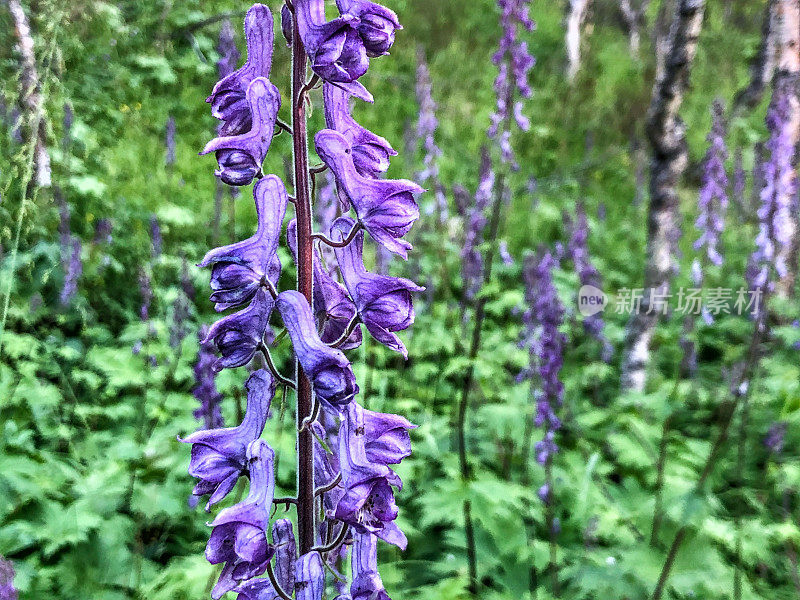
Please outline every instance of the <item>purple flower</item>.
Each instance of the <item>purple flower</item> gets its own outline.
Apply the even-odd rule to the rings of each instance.
[[[139,271],[138,281],[141,300],[142,303],[140,307],[140,317],[142,321],[147,321],[149,318],[150,307],[153,296],[153,294],[150,277],[145,269],[141,268]]]
[[[219,54],[219,59],[217,62],[217,68],[220,79],[224,79],[235,71],[240,57],[240,53],[235,42],[235,32],[230,20],[226,18],[222,23],[217,46],[217,50]],[[245,37],[247,38],[247,31],[251,26],[255,28],[260,27],[256,19],[249,19],[245,18]],[[260,5],[255,5],[260,7],[254,11],[252,16],[256,17],[261,10]],[[269,76],[269,67],[268,65],[266,74],[258,73],[259,76]],[[257,52],[261,52],[263,47],[253,49]],[[247,89],[245,85],[242,89]]]
[[[270,74],[274,40],[272,15],[269,9],[261,4],[255,4],[248,10],[244,24],[248,58],[244,65],[234,72],[230,72],[238,60],[238,54],[234,42],[232,29],[223,27],[220,36],[220,53],[222,57],[218,66],[221,75],[226,74],[214,87],[211,94],[206,100],[211,106],[213,116],[223,121],[220,130],[220,135],[229,136],[243,133],[251,129],[252,115],[252,104],[246,97],[251,82],[257,78],[268,78]]]
[[[274,588],[269,579],[265,578],[255,578],[233,589],[238,595],[236,600],[280,600],[280,597]]]
[[[588,245],[589,226],[585,209],[582,203],[579,203],[576,210],[576,217],[573,223],[565,214],[571,234],[566,250],[567,256],[572,259],[581,286],[590,286],[600,289],[602,285],[602,279],[599,272],[592,263]],[[583,324],[585,331],[600,342],[603,347],[603,360],[609,361],[613,352],[613,348],[603,332],[604,328],[604,322],[600,313],[584,317]]]
[[[175,164],[176,160],[176,125],[174,117],[170,115],[167,120],[165,130],[165,141],[166,153],[165,162],[166,166],[171,166]]]
[[[273,524],[272,531],[272,537],[276,552],[276,564],[275,573],[276,579],[281,588],[286,591],[293,590],[295,586],[294,577],[295,564],[297,552],[294,533],[290,519],[279,519]]]
[[[361,320],[374,338],[391,349],[401,353],[407,359],[407,351],[403,343],[394,332],[403,330],[413,324],[414,316],[411,293],[425,289],[408,280],[370,273],[365,268],[363,262],[363,232],[358,232],[353,240],[345,247],[336,249],[336,258],[346,286],[354,302]],[[342,241],[355,223],[348,217],[341,217],[334,224],[330,234],[335,241]]]
[[[281,104],[280,94],[277,88],[266,78],[260,77],[253,80],[249,85],[246,92],[246,98],[252,118],[250,129],[244,133],[218,137],[210,141],[200,153],[202,155],[215,152],[220,168],[214,173],[225,183],[236,186],[248,185],[258,173],[271,144],[278,112]]]
[[[786,422],[778,421],[770,426],[767,434],[764,439],[764,445],[773,454],[778,455],[782,453],[785,443],[785,436],[787,432],[788,426]]]
[[[217,360],[209,345],[202,342],[208,335],[208,326],[204,326],[197,332],[200,343],[196,362],[194,366],[194,372],[196,385],[192,391],[195,398],[199,401],[200,405],[194,412],[195,418],[203,421],[206,429],[216,429],[222,427],[224,423],[221,413],[220,406],[223,397],[219,392],[216,385],[216,373],[214,366]]]
[[[523,269],[523,276],[526,286],[526,299],[530,305],[523,318],[526,331],[524,344],[529,350],[531,364],[529,372],[537,375],[541,387],[536,393],[536,407],[535,424],[545,430],[544,439],[536,444],[536,460],[542,464],[547,464],[558,448],[554,440],[554,432],[562,426],[554,410],[561,405],[563,396],[563,385],[558,377],[563,363],[563,348],[567,338],[558,330],[563,321],[564,311],[553,283],[552,272],[557,264],[550,251],[545,251],[538,256],[530,255],[525,258]]]
[[[703,164],[703,173],[698,202],[699,214],[694,226],[702,233],[692,246],[695,251],[705,248],[708,260],[713,264],[718,266],[722,264],[722,257],[718,249],[719,239],[724,227],[724,219],[728,204],[728,179],[725,164],[729,154],[725,143],[726,129],[724,118],[724,109],[720,100],[715,100],[712,106],[712,128],[707,138],[709,145]]]
[[[324,83],[323,90],[326,123],[328,128],[341,133],[347,140],[352,150],[352,159],[357,172],[364,177],[376,177],[388,170],[390,158],[398,154],[388,141],[364,128],[352,118],[349,105],[350,92],[330,83]],[[373,101],[370,94],[368,101]]]
[[[358,23],[354,26],[361,38],[368,57],[375,57],[388,54],[394,42],[395,36],[395,31],[402,28],[397,17],[396,13],[386,7],[368,0],[335,0],[342,15],[352,15],[358,18]]]
[[[260,180],[255,186],[253,191],[258,219],[258,225],[255,235],[243,241],[212,250],[204,257],[199,266],[203,267],[212,266],[211,287],[213,291],[211,299],[215,304],[216,310],[220,311],[248,302],[262,286],[266,286],[268,281],[276,286],[281,272],[281,264],[277,254],[281,230],[288,200],[283,182],[276,175],[270,175]]]
[[[356,314],[356,306],[347,294],[347,290],[337,281],[330,276],[322,266],[316,251],[314,251],[314,312],[321,329],[320,340],[328,345],[339,340]],[[362,333],[360,328],[356,327],[344,342],[337,346],[342,350],[347,350],[356,348],[362,344]],[[287,237],[289,246],[296,262],[296,221],[292,219],[287,228]]]
[[[381,180],[365,178],[358,173],[354,165],[351,146],[343,135],[327,128],[317,133],[315,143],[318,154],[333,172],[340,187],[354,207],[360,221],[376,242],[383,245],[389,250],[405,258],[412,245],[401,239],[409,230],[414,222],[419,216],[419,211],[413,195],[424,191],[419,185],[407,180]]]
[[[760,169],[763,186],[760,192],[760,206],[758,210],[759,230],[756,240],[756,248],[750,259],[747,271],[747,279],[753,289],[772,289],[774,276],[783,277],[788,273],[783,251],[792,243],[791,234],[787,227],[796,208],[796,180],[793,167],[794,145],[792,140],[791,99],[789,86],[779,85],[775,89],[766,120],[770,136],[766,146],[767,157]]]
[[[247,447],[246,456],[250,480],[250,490],[245,501],[221,511],[211,524],[213,530],[206,548],[206,558],[212,564],[225,563],[217,583],[212,590],[212,599],[217,600],[227,592],[232,590],[241,582],[264,573],[270,560],[275,553],[275,548],[267,541],[267,530],[274,497],[274,452],[264,440],[255,440]]]
[[[352,583],[350,589],[351,600],[391,600],[386,592],[377,568],[377,537],[370,533],[357,533],[354,536],[352,563]]]
[[[269,327],[269,319],[275,303],[271,296],[262,289],[258,289],[252,302],[246,309],[223,318],[212,325],[204,342],[213,341],[222,356],[215,364],[214,369],[219,370],[226,368],[235,368],[246,364],[253,358],[259,346],[263,342],[265,333]]]
[[[82,245],[80,239],[75,236],[70,236],[70,243],[63,258],[65,271],[63,285],[60,294],[60,301],[63,306],[68,306],[77,293],[78,287],[78,281],[82,274],[83,268],[81,257]]]
[[[14,575],[14,570],[13,563],[0,556],[0,600],[17,600],[18,596],[17,591],[14,587],[13,583]]]
[[[336,406],[344,405],[350,402],[359,390],[350,363],[340,350],[329,347],[320,340],[316,327],[311,308],[303,295],[295,290],[287,290],[278,295],[276,304],[292,341],[295,353],[305,373],[309,378],[318,397]]]
[[[247,396],[247,408],[242,422],[239,426],[231,428],[200,430],[179,441],[192,444],[189,474],[199,479],[193,491],[193,495],[200,496],[210,494],[206,510],[223,499],[233,488],[247,466],[246,454],[249,444],[259,438],[264,428],[276,385],[271,375],[263,370],[258,370],[251,375],[246,384]]]
[[[371,533],[387,542],[395,545],[402,549],[406,547],[406,537],[394,522],[398,512],[391,486],[402,487],[402,481],[387,465],[392,455],[384,456],[379,450],[372,453],[372,458],[378,458],[376,463],[367,456],[367,420],[373,418],[354,402],[348,406],[341,424],[339,439],[339,457],[345,494],[339,499],[335,510],[331,516],[352,526],[356,532]],[[377,430],[371,428],[372,434]]]
[[[359,24],[359,19],[356,15],[347,14],[328,22],[325,19],[324,0],[294,0],[294,17],[297,21],[298,30],[311,62],[311,69],[325,81],[347,83],[355,81],[367,71],[369,64],[367,50],[356,28]]]
[[[474,204],[467,209],[465,200],[462,211],[467,215],[465,226],[464,243],[461,251],[462,277],[464,284],[464,298],[471,302],[480,290],[484,268],[482,255],[479,248],[484,240],[484,232],[487,225],[486,210],[491,201],[495,182],[495,176],[487,150],[483,147],[481,159],[480,180],[474,198]]]
[[[313,551],[302,556],[295,562],[295,580],[296,600],[322,600],[325,589],[325,572],[322,559],[319,552]]]

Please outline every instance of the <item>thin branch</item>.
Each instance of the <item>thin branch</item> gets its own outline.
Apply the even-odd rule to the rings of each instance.
[[[328,165],[323,163],[323,164],[313,167],[310,168],[310,172],[312,176],[318,174],[325,172],[328,168]]]
[[[319,496],[332,490],[337,487],[342,480],[342,476],[341,471],[330,483],[320,486],[314,490],[315,496]]]
[[[245,10],[222,13],[187,25],[172,32],[172,37],[175,38],[190,34],[209,25],[236,17],[237,18],[243,18],[247,12]]]
[[[337,242],[330,239],[321,233],[312,233],[312,239],[317,239],[329,246],[335,248],[343,248],[350,244],[358,233],[363,227],[362,223],[359,220],[351,229],[345,239]]]
[[[307,95],[310,90],[311,90],[319,83],[320,79],[319,75],[314,74],[305,84],[300,91],[300,96],[303,97]]]
[[[266,365],[275,378],[282,384],[292,388],[292,389],[296,389],[296,385],[294,381],[284,376],[279,372],[274,363],[269,350],[265,344],[261,343],[258,348],[264,358]]]
[[[286,132],[290,135],[293,135],[293,132],[291,126],[280,119],[276,119],[276,124],[278,128]]]
[[[283,504],[287,506],[290,505],[297,505],[297,499],[293,497],[281,497],[277,498],[274,498],[273,501],[274,504]]]
[[[330,344],[329,343],[330,347],[337,348],[346,342],[357,326],[361,321],[360,316],[357,312],[348,324],[343,333],[337,340]]]
[[[313,548],[312,551],[316,551],[320,553],[327,553],[332,551],[339,547],[345,540],[349,531],[349,526],[343,523],[340,531],[336,539],[332,542],[324,546],[318,546]]]
[[[319,415],[321,403],[316,395],[314,398],[314,402],[311,414],[303,420],[299,430],[304,431],[309,428],[315,422]]]
[[[278,595],[284,600],[293,600],[282,588],[277,580],[270,560],[267,564],[267,570],[268,576],[273,587]]]

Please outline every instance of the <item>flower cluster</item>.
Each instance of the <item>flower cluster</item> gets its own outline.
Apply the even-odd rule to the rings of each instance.
[[[18,596],[17,591],[14,587],[13,583],[14,575],[15,574],[13,564],[9,561],[0,556],[0,600],[17,600]]]
[[[362,256],[366,234],[387,250],[405,258],[411,247],[403,238],[420,214],[414,197],[424,190],[413,181],[381,179],[396,153],[388,141],[362,127],[351,117],[351,97],[372,103],[372,96],[357,80],[367,69],[370,58],[388,53],[400,25],[393,11],[367,0],[337,0],[340,16],[327,22],[323,0],[294,0],[282,7],[282,30],[290,46],[302,42],[314,75],[297,97],[293,90],[292,107],[309,102],[307,94],[321,78],[326,128],[314,135],[314,146],[332,180],[324,189],[326,206],[322,231],[310,235],[299,226],[311,211],[297,187],[291,198],[279,176],[262,173],[262,164],[277,127],[281,102],[280,92],[269,80],[274,42],[272,13],[265,5],[255,4],[246,15],[247,62],[217,83],[207,100],[220,123],[219,136],[208,143],[201,154],[214,152],[219,166],[215,174],[225,183],[241,186],[252,184],[258,224],[255,233],[247,239],[209,251],[199,265],[210,269],[211,298],[217,311],[236,309],[206,330],[196,368],[198,385],[194,392],[202,407],[195,413],[208,427],[181,440],[192,445],[189,473],[198,479],[193,494],[208,497],[206,510],[227,497],[241,476],[250,479],[248,497],[217,514],[206,550],[208,561],[223,566],[212,599],[234,590],[242,600],[293,596],[305,600],[321,600],[325,590],[325,564],[333,568],[353,546],[353,577],[348,594],[354,599],[388,598],[377,571],[377,538],[405,549],[406,539],[395,522],[398,512],[394,494],[403,484],[391,467],[410,454],[410,422],[401,416],[367,411],[356,402],[359,389],[347,352],[362,345],[362,325],[378,342],[407,357],[407,350],[397,334],[414,323],[412,293],[423,290],[411,281],[368,272]],[[305,380],[314,394],[311,415],[298,414],[298,436],[312,431],[317,440],[311,457],[298,442],[298,470],[314,463],[313,476],[325,513],[314,518],[312,530],[317,546],[303,548],[304,524],[299,521],[298,539],[288,518],[269,523],[275,492],[274,452],[261,437],[277,387],[297,389],[298,407]],[[266,367],[251,374],[247,382],[247,409],[241,425],[222,429],[214,372],[247,365],[260,354]],[[286,223],[286,243],[301,275],[305,264],[313,273],[313,293],[281,288],[282,265],[279,248],[290,203],[298,216]],[[272,358],[270,334],[272,318],[280,318],[298,364],[296,380],[281,374]],[[300,513],[308,499],[301,488],[291,501]],[[326,256],[311,244],[314,238],[329,250]],[[295,121],[291,133],[296,143],[302,134]],[[209,355],[206,344],[215,346],[219,358]]]
[[[70,216],[69,209],[61,197],[59,233],[64,278],[59,297],[61,305],[66,306],[70,304],[78,292],[78,283],[83,271],[83,266],[81,258],[82,248],[81,240],[70,232]]]
[[[712,104],[712,127],[707,138],[709,145],[703,164],[703,173],[698,202],[699,214],[695,224],[701,235],[694,243],[693,247],[696,252],[704,249],[708,261],[717,266],[721,265],[723,260],[719,250],[720,236],[724,228],[724,219],[728,204],[728,180],[725,163],[728,158],[728,152],[725,140],[726,133],[723,104],[717,100]],[[695,259],[693,274],[701,271],[699,261]],[[700,286],[702,282],[695,277],[695,285]]]
[[[592,263],[588,247],[589,228],[585,208],[580,203],[577,208],[575,220],[567,223],[570,230],[570,238],[566,250],[566,254],[573,262],[581,286],[591,286],[602,289],[602,279],[600,273]],[[584,317],[583,324],[585,331],[602,344],[602,352],[603,360],[610,360],[613,348],[603,332],[604,328],[604,322],[600,313]]]
[[[196,385],[191,392],[201,405],[194,412],[195,419],[202,420],[206,429],[214,429],[222,427],[224,424],[220,408],[222,397],[216,386],[216,372],[214,368],[216,358],[208,344],[202,343],[208,333],[208,326],[203,326],[198,333],[200,347],[194,367]]]
[[[417,54],[416,87],[416,95],[419,108],[419,112],[416,127],[416,135],[422,150],[423,156],[422,160],[423,168],[416,176],[420,183],[434,189],[435,200],[435,208],[439,214],[439,222],[446,221],[448,214],[448,207],[443,187],[439,181],[439,168],[437,162],[442,152],[435,139],[436,133],[439,123],[436,115],[437,105],[433,98],[432,85],[430,73],[424,54],[420,48]],[[431,206],[431,212],[435,209]]]
[[[760,181],[760,205],[758,209],[759,231],[756,240],[756,248],[751,256],[747,271],[747,279],[752,289],[772,290],[775,276],[784,277],[787,273],[783,250],[792,243],[791,235],[786,226],[791,223],[796,194],[793,164],[794,148],[791,132],[791,94],[787,86],[779,85],[775,90],[767,115],[766,121],[770,136],[765,148],[767,155],[761,166]]]
[[[536,26],[529,14],[529,0],[497,0],[501,15],[502,34],[499,47],[491,60],[500,68],[493,86],[497,97],[496,109],[491,118],[491,125],[488,131],[489,138],[499,138],[502,161],[516,169],[516,163],[510,141],[511,131],[509,126],[512,120],[524,131],[528,131],[530,124],[529,119],[524,115],[522,101],[513,99],[516,92],[523,98],[529,98],[532,93],[528,80],[529,72],[535,64],[535,59],[530,53],[526,41],[519,39],[519,29],[533,31]]]
[[[564,309],[559,299],[553,281],[553,272],[558,262],[548,250],[535,255],[527,255],[523,267],[523,276],[526,287],[526,300],[529,307],[523,315],[524,333],[524,344],[529,350],[531,367],[528,376],[537,378],[540,387],[536,393],[535,425],[544,429],[544,437],[535,447],[537,463],[547,465],[558,448],[555,442],[555,433],[562,425],[555,411],[562,403],[563,389],[559,376],[563,361],[563,348],[567,338],[559,330],[564,318]]]

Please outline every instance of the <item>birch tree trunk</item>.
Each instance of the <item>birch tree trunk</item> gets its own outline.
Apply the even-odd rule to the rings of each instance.
[[[790,128],[793,146],[797,149],[800,138],[800,98],[798,98],[798,83],[800,79],[800,0],[775,0],[775,22],[776,68],[773,83],[773,90],[785,89],[792,90],[789,100],[790,110]],[[797,184],[797,173],[795,168],[787,176],[791,178],[783,189],[788,190],[789,197],[782,200],[781,204],[791,207],[790,216],[783,225],[789,244],[779,246],[777,260],[787,265],[787,274],[777,282],[776,295],[780,298],[786,299],[794,296],[798,267],[798,211],[797,194],[795,188]],[[797,156],[795,150],[795,165]]]
[[[565,42],[567,58],[567,79],[571,82],[574,80],[580,68],[581,56],[581,32],[582,26],[585,20],[590,0],[569,0],[567,9]]]
[[[629,49],[632,57],[638,58],[641,38],[641,30],[645,22],[645,14],[651,0],[638,0],[639,6],[635,7],[637,0],[620,0],[620,9],[624,21],[628,30],[629,42]]]
[[[750,80],[748,86],[738,92],[735,98],[733,107],[734,115],[745,109],[752,109],[760,103],[767,87],[774,74],[776,66],[776,10],[780,0],[768,0],[764,14],[762,28],[762,35],[758,53],[750,66]]]
[[[639,310],[635,310],[627,327],[622,369],[622,389],[644,391],[646,366],[649,360],[652,336],[663,308],[658,300],[660,294],[669,294],[671,281],[676,269],[675,250],[680,234],[679,200],[677,186],[689,159],[685,137],[685,126],[678,114],[688,83],[702,25],[705,6],[704,0],[681,0],[677,3],[667,44],[662,75],[656,81],[648,114],[646,130],[651,152],[650,198],[648,212],[648,234],[643,296]]]
[[[27,133],[31,138],[36,137],[34,158],[36,182],[39,187],[49,187],[51,183],[50,157],[45,143],[46,137],[45,123],[39,112],[43,110],[39,78],[37,70],[34,49],[34,43],[27,17],[19,0],[7,0],[8,7],[13,21],[18,48],[21,60],[20,95],[20,103],[23,108],[28,125]]]

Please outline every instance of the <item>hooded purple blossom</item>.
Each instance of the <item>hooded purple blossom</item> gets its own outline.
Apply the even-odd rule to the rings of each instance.
[[[253,191],[258,219],[258,226],[255,235],[243,241],[212,250],[206,254],[199,266],[203,267],[212,266],[211,287],[213,291],[211,298],[218,312],[242,304],[250,300],[261,286],[266,284],[266,279],[276,286],[281,272],[281,264],[277,255],[282,225],[288,200],[283,182],[276,175],[270,175],[260,180],[255,186]]]
[[[210,329],[207,337],[204,342],[213,341],[222,356],[215,364],[215,369],[232,368],[243,366],[253,358],[269,327],[269,319],[275,303],[271,296],[263,289],[259,289],[256,293],[252,303],[245,309],[225,317],[215,323]]]
[[[211,524],[213,530],[206,548],[206,558],[212,564],[225,563],[217,583],[212,590],[212,599],[217,600],[240,583],[264,573],[270,560],[275,553],[275,548],[268,542],[267,532],[274,496],[275,483],[274,474],[274,452],[264,440],[255,440],[247,447],[246,456],[250,479],[250,490],[245,501],[221,511]]]
[[[314,254],[314,312],[321,330],[320,338],[325,344],[330,344],[339,340],[356,314],[356,307],[348,295],[347,290],[322,267],[320,259],[315,249]],[[339,350],[347,350],[356,348],[362,344],[362,333],[360,328],[356,327],[344,342],[338,345]],[[287,237],[290,250],[296,262],[296,221],[292,219],[287,228]]]
[[[287,290],[278,295],[276,304],[292,341],[295,353],[305,373],[311,381],[317,396],[335,406],[348,404],[359,391],[350,363],[340,350],[327,346],[319,338],[311,308],[303,295],[295,290]]]
[[[268,578],[255,578],[240,585],[232,590],[238,593],[237,600],[282,600]]]
[[[342,15],[352,15],[358,18],[358,24],[354,25],[366,49],[367,56],[374,57],[388,54],[395,40],[395,31],[402,28],[395,12],[382,5],[366,0],[335,0]]]
[[[324,0],[294,0],[294,17],[297,21],[298,30],[311,62],[311,67],[323,80],[331,82],[349,83],[355,81],[367,71],[369,64],[367,50],[357,30],[359,18],[348,13],[331,21],[326,21],[325,14]]]
[[[369,533],[355,533],[351,569],[352,567],[352,581],[350,589],[351,600],[391,600],[386,592],[377,568],[377,537]]]
[[[276,552],[276,559],[275,574],[277,582],[283,590],[290,590],[294,589],[294,569],[297,553],[295,538],[291,521],[288,519],[279,519],[273,524],[272,531],[272,537]]]
[[[274,42],[273,19],[270,10],[262,4],[254,4],[247,12],[244,23],[248,59],[242,67],[222,78],[214,87],[211,94],[206,100],[211,106],[213,116],[223,121],[219,135],[226,136],[241,134],[251,129],[252,116],[250,103],[246,97],[248,88],[255,78],[268,78],[270,74]],[[223,28],[220,38],[220,51],[224,64],[219,65],[220,75],[235,67],[238,56],[232,37],[224,39],[222,33],[233,34]]]
[[[313,551],[302,556],[295,562],[295,600],[322,600],[325,589],[325,571],[322,559],[319,552]]]
[[[222,427],[224,423],[220,408],[222,397],[216,386],[216,372],[214,368],[217,358],[211,350],[210,345],[202,343],[208,333],[208,326],[204,326],[197,332],[200,343],[194,370],[196,384],[192,391],[195,398],[199,401],[200,405],[194,412],[195,418],[203,421],[206,429],[216,429]]]
[[[709,145],[703,164],[703,173],[698,202],[699,214],[694,226],[702,233],[693,245],[695,251],[705,248],[706,256],[711,263],[718,266],[722,264],[722,258],[718,247],[721,234],[724,228],[724,219],[728,204],[728,179],[725,164],[729,154],[725,143],[726,129],[724,118],[724,108],[720,100],[715,100],[712,106],[712,128],[707,138]]]
[[[245,133],[226,135],[212,139],[199,154],[204,155],[215,151],[220,168],[215,173],[224,182],[230,185],[240,186],[249,184],[258,173],[271,144],[281,100],[279,90],[265,77],[257,77],[247,86],[246,97],[252,119],[249,130]]]
[[[412,245],[401,239],[410,229],[415,220],[419,217],[419,210],[413,196],[424,191],[419,185],[407,180],[381,180],[365,178],[358,173],[353,162],[352,148],[345,137],[336,131],[325,129],[316,134],[315,143],[318,154],[331,169],[336,177],[337,182],[354,207],[360,221],[374,240],[405,259]]]
[[[390,157],[398,155],[387,140],[362,127],[352,118],[349,104],[350,92],[330,83],[324,83],[323,90],[325,117],[327,127],[340,133],[346,138],[352,150],[352,159],[357,172],[364,177],[377,177],[389,168]],[[371,94],[366,100],[372,102]]]
[[[394,522],[398,513],[393,493],[392,486],[402,488],[402,480],[387,466],[388,458],[394,458],[391,453],[387,459],[378,449],[370,456],[376,460],[370,460],[367,454],[367,421],[374,417],[353,401],[348,407],[340,428],[339,441],[339,457],[345,493],[339,500],[335,510],[331,516],[352,526],[356,532],[371,533],[404,550],[407,543],[405,536]],[[370,431],[374,434],[377,430],[370,425]]]
[[[407,351],[403,343],[394,332],[404,330],[412,324],[415,316],[412,301],[412,292],[421,292],[423,288],[406,279],[375,274],[367,271],[363,263],[363,232],[358,232],[353,240],[345,247],[336,249],[336,258],[346,286],[356,306],[360,318],[372,336],[381,343],[407,357]],[[342,241],[355,224],[349,217],[341,217],[335,222],[330,234],[334,241]]]
[[[195,496],[210,494],[206,510],[223,499],[233,488],[241,475],[245,472],[247,465],[246,455],[248,446],[260,437],[266,422],[270,404],[275,392],[275,381],[267,371],[258,370],[251,375],[246,384],[247,396],[247,408],[242,422],[239,426],[231,428],[200,430],[179,441],[192,444],[189,474],[200,480],[192,491]]]

